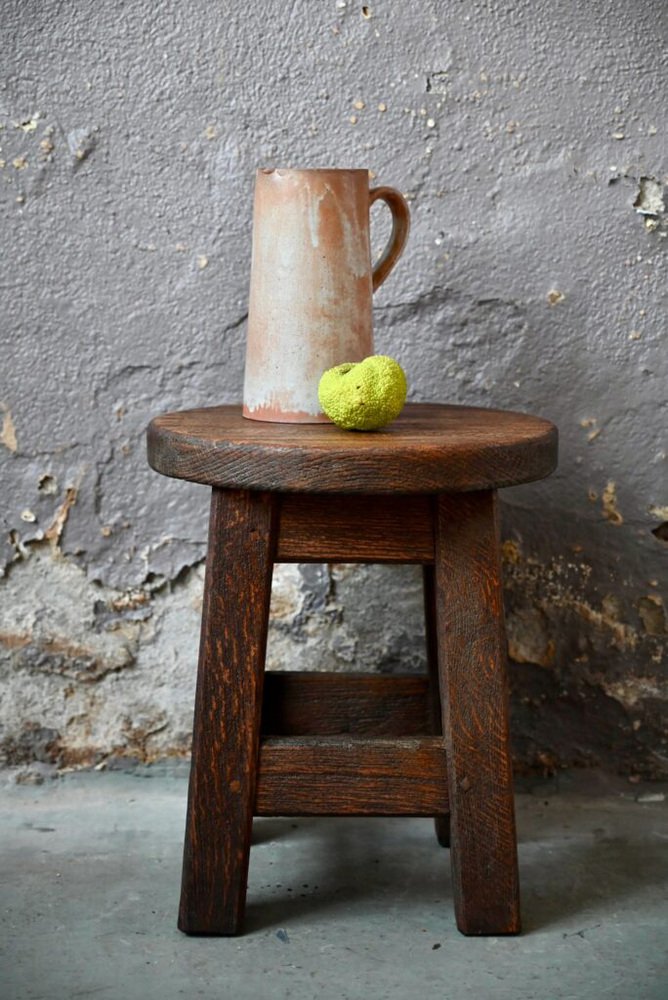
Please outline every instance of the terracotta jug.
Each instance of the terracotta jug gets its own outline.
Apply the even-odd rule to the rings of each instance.
[[[312,423],[325,419],[318,402],[317,386],[323,372],[339,363],[361,360],[373,353],[372,293],[385,279],[402,252],[409,230],[409,209],[403,196],[390,186],[370,189],[367,169],[259,169],[256,176],[251,273],[243,413],[248,418],[267,421]],[[379,198],[386,202],[392,213],[392,232],[387,246],[376,266],[372,268],[369,229],[370,205]]]

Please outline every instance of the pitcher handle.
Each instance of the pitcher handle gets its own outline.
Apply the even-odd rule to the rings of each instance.
[[[392,216],[392,230],[389,241],[381,257],[372,272],[372,287],[374,292],[384,281],[402,253],[407,239],[410,227],[410,214],[408,205],[402,194],[392,187],[383,186],[370,190],[370,205],[378,199],[383,200],[391,210]]]

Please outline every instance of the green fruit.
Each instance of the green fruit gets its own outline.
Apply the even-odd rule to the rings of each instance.
[[[384,426],[396,418],[404,406],[407,390],[406,376],[400,365],[390,357],[378,355],[369,357],[358,363],[344,363],[328,370],[321,377],[318,389],[319,400],[325,414],[340,428],[352,430],[374,430]]]

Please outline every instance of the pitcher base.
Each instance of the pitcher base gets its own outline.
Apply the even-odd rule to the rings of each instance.
[[[313,414],[302,411],[287,412],[268,405],[258,407],[251,410],[245,404],[242,410],[242,414],[245,418],[258,421],[267,422],[312,424],[321,423],[332,423],[324,413]]]

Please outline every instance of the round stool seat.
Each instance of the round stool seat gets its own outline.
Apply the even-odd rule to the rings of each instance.
[[[494,489],[545,478],[557,465],[557,429],[549,421],[522,413],[451,405],[423,403],[407,405],[399,418],[382,430],[371,432],[346,432],[329,423],[305,424],[281,424],[245,419],[238,404],[167,413],[155,418],[148,427],[148,460],[151,467],[163,475],[224,488],[270,491],[333,493],[434,493]]]

